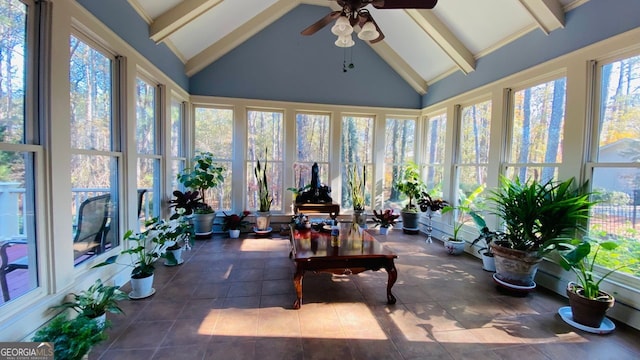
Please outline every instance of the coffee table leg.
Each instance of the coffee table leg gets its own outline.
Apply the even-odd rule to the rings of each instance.
[[[294,310],[295,309],[300,309],[300,308],[302,304],[302,281],[304,273],[304,270],[299,266],[301,265],[297,265],[297,269],[293,280],[297,298],[296,299],[293,305]]]
[[[390,260],[390,264],[389,262],[385,267],[385,271],[386,270],[388,274],[387,295],[387,303],[390,304],[394,304],[396,303],[396,299],[392,293],[391,290],[397,279],[397,271],[393,260]]]

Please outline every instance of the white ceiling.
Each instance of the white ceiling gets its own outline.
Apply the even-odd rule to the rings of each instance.
[[[370,5],[366,6],[385,35],[385,40],[370,46],[419,93],[424,94],[429,84],[456,71],[473,72],[477,59],[531,31],[541,31],[548,33],[564,27],[564,13],[587,2],[589,0],[440,0],[433,10],[379,10]],[[165,43],[185,64],[185,72],[190,76],[212,63],[300,4],[327,6],[327,12],[338,9],[336,1],[326,0],[127,0],[149,24],[151,38],[158,43]],[[310,19],[310,24],[320,19]]]

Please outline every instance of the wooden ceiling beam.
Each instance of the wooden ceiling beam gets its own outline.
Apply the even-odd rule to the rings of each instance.
[[[557,0],[520,0],[520,2],[532,17],[538,25],[539,28],[547,35],[552,31],[560,28],[564,28],[565,24],[565,19],[564,17],[565,13],[561,3]]]
[[[420,26],[453,61],[458,67],[462,71],[467,74],[475,70],[475,59],[472,53],[466,47],[432,11],[421,9],[405,9],[404,11]]]
[[[152,22],[149,30],[151,39],[157,43],[159,43],[163,41],[172,34],[184,26],[223,1],[224,0],[184,0],[174,7],[166,11]]]

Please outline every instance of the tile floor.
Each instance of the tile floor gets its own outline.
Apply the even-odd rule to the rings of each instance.
[[[154,283],[156,294],[147,299],[121,302],[126,316],[109,314],[112,322],[108,340],[92,350],[90,359],[262,359],[519,359],[640,359],[640,332],[620,324],[614,333],[602,336],[576,330],[563,322],[556,312],[568,303],[562,297],[540,289],[524,298],[508,297],[497,292],[489,273],[482,270],[480,260],[467,255],[455,257],[446,254],[440,242],[425,244],[423,235],[405,235],[397,231],[377,238],[397,253],[398,280],[393,289],[398,301],[396,305],[387,305],[385,293],[387,275],[384,270],[351,276],[307,273],[303,283],[303,307],[297,311],[291,309],[295,296],[292,280],[294,266],[288,257],[289,241],[283,237],[230,239],[217,237],[197,241],[183,265],[176,267],[158,266]]]

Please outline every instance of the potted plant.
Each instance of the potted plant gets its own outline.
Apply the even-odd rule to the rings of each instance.
[[[194,227],[191,225],[188,217],[182,215],[177,218],[172,217],[168,222],[162,222],[157,225],[159,230],[165,231],[167,246],[166,250],[162,255],[165,259],[164,265],[169,266],[173,266],[180,265],[184,262],[183,255],[184,250],[190,250],[193,245],[195,234]],[[183,210],[179,209],[178,214],[181,214]]]
[[[116,314],[124,314],[123,310],[118,305],[118,301],[126,299],[127,295],[116,286],[110,286],[104,285],[100,279],[97,279],[94,284],[90,286],[87,290],[83,290],[78,293],[71,293],[67,295],[68,300],[53,308],[72,309],[77,312],[79,316],[83,316],[92,319],[96,319],[99,325],[104,326],[106,318],[106,313],[109,312]]]
[[[610,251],[617,248],[618,244],[612,241],[596,242],[595,251],[592,253],[593,248],[590,241],[574,239],[571,244],[574,247],[568,251],[559,251],[560,259],[559,263],[565,270],[574,272],[576,276],[577,282],[569,282],[566,291],[570,304],[573,321],[591,328],[599,328],[605,318],[606,311],[614,305],[615,300],[612,294],[600,290],[600,285],[603,280],[616,271],[629,265],[626,264],[607,271],[596,280],[593,276],[597,276],[594,271],[595,262],[600,250]]]
[[[374,215],[374,219],[373,219],[376,224],[376,226],[380,226],[380,235],[386,235],[389,227],[395,225],[396,221],[400,215],[398,214],[394,214],[392,209],[387,209],[383,211],[382,210],[378,213],[375,209],[373,211]]]
[[[353,221],[362,228],[366,228],[366,214],[364,213],[365,209],[365,200],[364,196],[365,186],[366,167],[363,167],[362,175],[358,170],[358,166],[354,164],[353,166],[347,166],[347,184],[350,194],[354,213],[354,217]]]
[[[46,357],[64,360],[77,360],[85,358],[93,346],[108,338],[104,330],[109,324],[102,326],[92,319],[81,315],[69,320],[65,314],[59,314],[43,327],[37,331],[32,341],[37,342],[49,342],[53,343],[52,354],[46,354],[53,357]]]
[[[473,220],[477,223],[480,221],[484,222],[477,212],[475,202],[479,195],[484,191],[485,187],[484,185],[479,185],[472,193],[467,196],[461,190],[458,200],[458,205],[456,206],[446,205],[442,210],[442,215],[451,212],[455,212],[455,216],[453,226],[453,236],[443,240],[448,253],[452,255],[458,255],[463,253],[464,251],[466,241],[459,236],[461,230],[465,224],[471,220]]]
[[[129,255],[129,263],[122,264],[132,267],[131,278],[131,284],[132,290],[129,294],[129,298],[134,299],[139,299],[148,297],[154,294],[156,290],[152,287],[154,277],[155,267],[155,263],[158,258],[162,257],[169,245],[168,241],[177,238],[180,230],[164,221],[157,218],[153,218],[145,222],[145,230],[139,233],[135,233],[131,230],[127,231],[124,236],[125,243],[128,244],[128,248],[122,250],[120,255]],[[119,255],[115,255],[108,258],[103,262],[95,265],[94,267],[99,267],[115,263]]]
[[[173,191],[174,199],[169,201],[170,206],[168,206],[176,211],[171,215],[170,219],[176,219],[181,216],[185,216],[190,217],[194,213],[196,208],[203,206],[199,191],[187,191],[183,192],[179,190]]]
[[[193,167],[185,169],[177,175],[177,180],[187,188],[198,192],[201,197],[199,202],[193,202],[194,223],[196,235],[210,235],[212,232],[213,221],[215,217],[215,213],[206,199],[206,190],[215,188],[221,184],[224,180],[223,174],[225,170],[224,168],[215,164],[215,159],[212,153],[208,152],[200,152],[192,159]]]
[[[402,210],[401,212],[403,225],[403,231],[406,233],[418,233],[418,217],[419,219],[418,207],[413,203],[413,199],[417,199],[425,190],[425,185],[421,178],[420,172],[417,164],[411,161],[406,164],[401,173],[401,177],[400,181],[396,183],[396,189],[408,198],[408,202]]]
[[[473,247],[480,242],[478,252],[481,256],[483,264],[483,270],[491,272],[496,272],[495,263],[495,258],[491,250],[490,244],[493,242],[503,241],[506,234],[502,232],[492,231],[486,226],[486,222],[480,217],[474,219],[479,229],[479,234],[477,238],[472,241],[471,246]]]
[[[536,286],[533,280],[539,263],[544,255],[554,250],[568,250],[568,245],[589,217],[589,210],[594,203],[590,199],[590,194],[585,191],[587,183],[576,187],[574,177],[560,182],[551,181],[543,182],[532,180],[522,183],[519,179],[511,180],[502,176],[500,188],[493,191],[490,200],[496,204],[495,213],[504,223],[506,236],[499,241],[491,242],[490,247],[496,262],[496,272],[495,276],[501,285],[524,287]]]
[[[423,191],[420,197],[417,202],[421,212],[425,212],[427,215],[428,222],[427,220],[426,230],[427,234],[426,243],[432,243],[432,238],[431,234],[433,229],[432,224],[432,218],[433,214],[441,210],[449,203],[441,199],[432,197],[427,191]]]
[[[250,223],[244,219],[251,213],[246,210],[239,214],[228,214],[224,212],[222,213],[224,214],[222,230],[225,231],[229,231],[230,238],[238,238],[241,230],[245,226]]]
[[[267,149],[265,149],[265,157],[264,166],[262,166],[260,161],[258,158],[254,173],[257,182],[258,194],[258,200],[259,208],[256,217],[256,230],[259,232],[267,233],[271,231],[270,224],[270,209],[273,202],[273,198],[269,190],[267,178]]]

